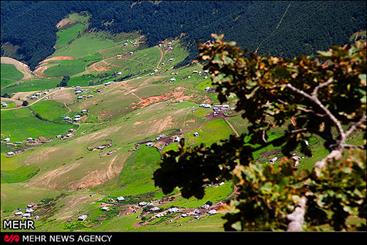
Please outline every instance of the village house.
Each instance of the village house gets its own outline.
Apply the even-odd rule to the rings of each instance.
[[[82,215],[78,217],[78,220],[81,221],[85,221],[86,220],[88,216],[86,215]]]
[[[1,102],[1,106],[5,108],[6,107],[9,105],[5,102]]]
[[[159,218],[164,216],[164,213],[159,213],[154,216],[157,218]]]
[[[273,164],[277,161],[278,157],[275,157],[269,160],[271,161],[268,161],[272,164]]]
[[[175,142],[179,142],[180,141],[180,137],[176,136],[175,136],[173,140]]]
[[[116,198],[118,202],[124,201],[126,199],[124,197],[120,196]]]
[[[194,134],[192,134],[196,137],[200,135],[199,134],[198,132],[194,132]]]
[[[153,142],[148,142],[147,141],[146,146],[152,147],[154,144]]]
[[[211,108],[211,105],[207,104],[200,104],[199,107],[207,108]]]
[[[138,205],[141,206],[146,206],[147,204],[147,202],[139,202]]]
[[[30,218],[31,217],[31,213],[24,213],[23,216],[23,218]]]
[[[101,210],[105,211],[109,211],[109,207],[105,206],[100,208],[102,209]]]
[[[217,211],[214,209],[210,210],[209,209],[208,214],[211,215],[217,214]]]
[[[178,208],[174,207],[173,208],[169,208],[168,211],[168,213],[175,213],[180,211]]]
[[[14,152],[10,151],[11,152],[7,152],[7,156],[10,157],[14,156],[16,154]]]
[[[10,138],[8,137],[2,140],[5,142],[9,142],[10,140]]]
[[[150,209],[150,211],[155,212],[160,210],[160,208],[158,207],[154,207]]]
[[[66,137],[72,137],[74,135],[72,133],[68,133],[67,132]]]

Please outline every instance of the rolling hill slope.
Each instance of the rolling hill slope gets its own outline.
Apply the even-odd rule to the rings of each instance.
[[[229,101],[228,108],[215,116],[211,108],[204,108],[202,104],[218,105],[218,101],[214,93],[206,90],[211,86],[210,78],[200,64],[194,63],[179,67],[174,66],[190,56],[181,38],[171,38],[152,46],[147,44],[145,39],[137,32],[114,34],[96,31],[90,32],[85,28],[89,24],[85,14],[79,16],[74,13],[64,19],[64,23],[72,22],[58,29],[55,52],[50,54],[39,63],[32,79],[25,80],[16,69],[5,66],[9,71],[1,75],[1,93],[9,93],[14,106],[1,108],[1,218],[21,218],[14,213],[20,208],[23,212],[27,204],[33,205],[37,231],[222,231],[224,208],[223,202],[231,198],[234,189],[231,183],[223,183],[209,187],[203,199],[183,199],[177,190],[166,196],[154,185],[152,177],[163,153],[177,148],[179,139],[184,138],[188,145],[211,144],[239,132],[246,132],[247,125],[240,115],[231,109],[236,102],[234,98]],[[271,146],[257,156],[258,161],[266,162],[277,154]],[[315,158],[323,156],[327,152],[317,151],[313,158],[302,159],[301,168],[312,168]],[[70,79],[67,87],[58,87],[60,80],[68,75]],[[316,150],[322,142],[314,138],[311,143]],[[361,141],[363,136],[357,135],[353,140]],[[212,203],[212,207],[202,207],[206,202]],[[87,215],[86,220],[78,220],[81,215]],[[277,135],[281,129],[274,129],[273,136]],[[21,106],[22,101],[28,101],[28,106]],[[214,214],[207,211],[214,209],[218,212]],[[18,79],[20,84],[10,85]],[[125,197],[120,202],[117,197]]]

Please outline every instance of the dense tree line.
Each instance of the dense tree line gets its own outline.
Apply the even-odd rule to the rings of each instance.
[[[17,58],[22,57],[31,67],[35,67],[39,61],[52,53],[56,38],[56,23],[71,12],[88,11],[92,16],[90,28],[96,30],[105,30],[116,33],[121,32],[141,31],[147,37],[148,45],[155,45],[158,41],[171,37],[176,37],[184,33],[184,39],[191,53],[190,59],[195,58],[197,47],[196,43],[205,41],[211,33],[224,33],[229,39],[236,40],[241,47],[253,50],[259,47],[259,53],[286,56],[292,56],[306,53],[310,54],[319,49],[323,49],[333,44],[343,43],[347,41],[351,34],[365,28],[366,10],[366,4],[362,1],[316,1],[312,2],[262,1],[162,1],[158,2],[144,1],[54,1],[31,1],[27,2],[9,1],[1,1],[1,43],[9,42],[20,47]]]

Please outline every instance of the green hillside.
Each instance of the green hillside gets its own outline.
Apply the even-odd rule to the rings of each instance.
[[[17,82],[23,78],[23,74],[19,71],[18,71],[14,65],[8,64],[1,64],[1,90],[6,87],[16,82]]]

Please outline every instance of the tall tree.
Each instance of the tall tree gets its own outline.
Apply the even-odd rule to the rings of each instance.
[[[345,230],[366,229],[366,201],[366,131],[363,132],[364,143],[360,145],[353,145],[347,140],[358,130],[366,130],[366,41],[358,40],[353,45],[335,46],[325,52],[320,52],[316,57],[302,56],[292,59],[273,57],[263,57],[254,53],[248,54],[237,47],[235,42],[225,42],[222,36],[212,35],[216,39],[201,45],[199,59],[209,71],[220,102],[225,103],[231,94],[237,95],[236,109],[249,123],[248,132],[238,137],[232,136],[228,139],[207,147],[203,145],[193,147],[187,146],[182,138],[178,151],[169,151],[164,154],[160,167],[154,174],[155,185],[161,188],[166,195],[178,187],[185,198],[193,197],[203,198],[206,184],[217,183],[227,180],[232,180],[236,188],[237,197],[227,203],[228,213],[223,217],[227,220],[224,226],[225,230],[281,230],[298,231],[303,229],[312,230],[317,226],[327,224],[335,230]],[[312,171],[300,171],[297,167],[299,161],[293,152],[298,151],[307,157],[312,156],[312,149],[309,142],[312,137],[317,137],[324,142],[323,147],[330,152],[316,163]],[[256,161],[254,154],[271,145],[280,148],[283,155],[277,164],[261,163]],[[275,138],[270,137],[271,130],[280,127],[285,129],[283,134]],[[361,218],[357,226],[346,222],[349,216],[357,216]]]

